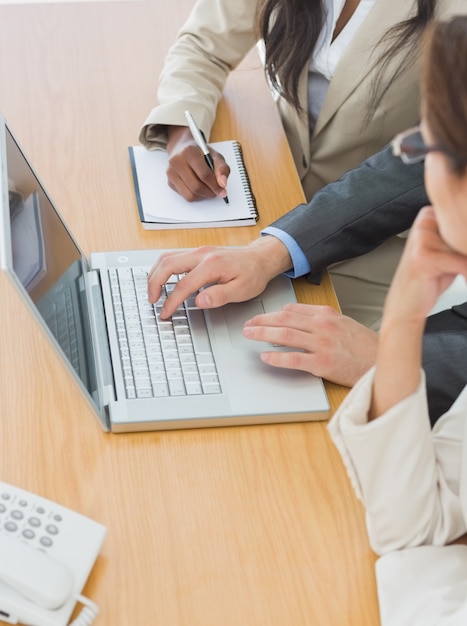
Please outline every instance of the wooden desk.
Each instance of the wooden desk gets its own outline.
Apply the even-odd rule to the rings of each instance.
[[[121,435],[102,434],[87,406],[26,313],[23,305],[2,275],[1,286],[0,368],[1,428],[0,478],[73,508],[107,525],[110,533],[84,592],[102,609],[96,624],[130,626],[374,626],[379,622],[373,572],[374,558],[368,544],[362,512],[324,425],[317,423]],[[262,217],[257,227],[212,230],[145,232],[138,223],[126,147],[137,142],[138,129],[155,99],[156,81],[165,53],[194,0],[153,0],[147,3],[131,2],[0,6],[0,107],[84,250],[189,246],[207,243],[239,244],[253,239],[264,225],[302,200],[302,193],[274,106],[267,92],[256,57],[252,55],[230,79],[212,139],[237,137],[242,143]],[[319,288],[297,280],[297,294],[302,302],[337,304],[328,280]],[[345,394],[342,388],[327,386],[334,409]]]

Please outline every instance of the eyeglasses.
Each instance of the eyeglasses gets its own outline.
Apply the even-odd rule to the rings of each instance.
[[[403,162],[407,164],[413,164],[424,160],[428,153],[438,151],[453,156],[448,150],[440,146],[426,146],[419,126],[407,130],[399,134],[392,140],[391,144],[393,155],[400,157]]]

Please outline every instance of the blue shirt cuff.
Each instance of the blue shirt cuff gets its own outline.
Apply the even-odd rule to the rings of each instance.
[[[310,273],[310,265],[307,258],[293,237],[284,231],[273,226],[269,226],[261,231],[261,235],[272,235],[279,239],[287,248],[291,257],[294,268],[284,273],[291,278],[297,278],[306,274]]]

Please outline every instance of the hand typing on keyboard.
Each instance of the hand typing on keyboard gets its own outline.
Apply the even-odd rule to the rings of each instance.
[[[248,246],[238,247],[203,247],[192,250],[163,253],[148,274],[148,298],[152,304],[159,299],[162,287],[173,274],[184,275],[175,288],[168,296],[160,312],[162,319],[170,317],[181,303],[192,294],[197,294],[195,301],[198,308],[212,308],[221,306],[229,302],[239,302],[248,300],[262,293],[270,280],[290,268],[292,263],[287,249],[276,237],[266,236],[255,241]]]

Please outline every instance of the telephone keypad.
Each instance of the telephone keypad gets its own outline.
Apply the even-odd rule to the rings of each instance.
[[[35,502],[33,497],[30,501],[4,491],[0,491],[0,532],[15,536],[33,546],[43,549],[52,547],[56,538],[60,532],[60,525],[63,520],[62,515]]]

